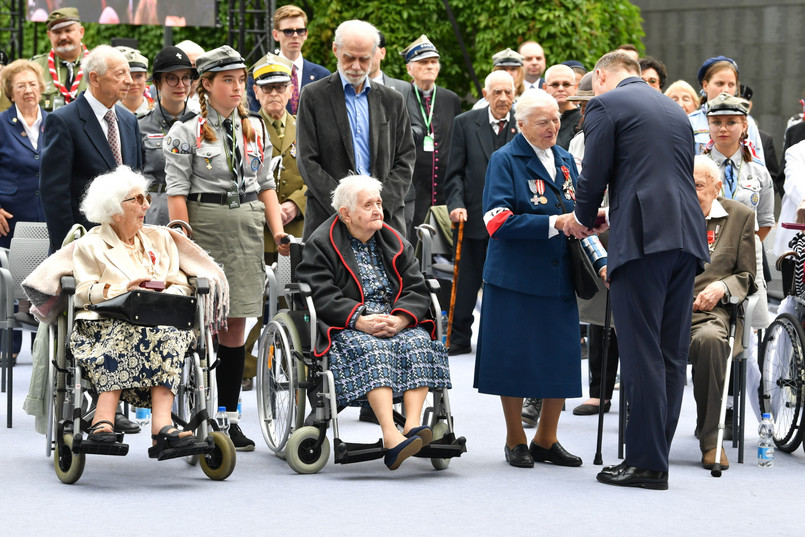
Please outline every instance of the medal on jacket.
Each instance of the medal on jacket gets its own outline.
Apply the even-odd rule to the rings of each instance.
[[[547,204],[547,198],[543,195],[545,190],[545,185],[543,180],[528,180],[528,184],[530,191],[534,194],[530,200],[534,205]]]
[[[563,190],[565,199],[575,201],[575,190],[572,181],[570,177],[569,170],[566,166],[561,166],[561,170],[564,176]]]

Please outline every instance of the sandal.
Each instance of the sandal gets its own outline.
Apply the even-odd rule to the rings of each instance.
[[[100,420],[87,429],[88,434],[86,439],[91,442],[104,443],[115,443],[117,440],[117,436],[114,430],[114,424],[108,420]],[[110,430],[101,430],[106,428],[107,425]]]
[[[188,446],[199,441],[198,438],[193,435],[185,436],[180,436],[181,432],[182,432],[172,425],[165,425],[160,430],[158,434],[152,436],[152,440],[156,441],[157,445],[164,442],[166,448],[175,448]]]
[[[155,458],[161,461],[179,457],[211,453],[214,449],[214,445],[211,439],[208,441],[200,441],[196,436],[192,435],[181,437],[181,431],[171,425],[167,425],[161,428],[158,434],[151,436],[154,441],[154,445],[148,449],[148,454],[150,458]]]

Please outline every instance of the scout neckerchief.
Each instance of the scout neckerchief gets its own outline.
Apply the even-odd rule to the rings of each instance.
[[[418,88],[414,88],[426,129],[426,134],[423,141],[423,150],[429,152],[434,152],[434,139],[432,127],[432,117],[435,106],[436,94],[436,87],[434,84],[433,89],[433,94],[430,103],[429,112],[426,114],[425,110],[420,97]]]
[[[67,89],[60,81],[59,75],[56,69],[55,62],[55,52],[52,48],[48,56],[48,68],[55,87],[65,99],[65,104],[72,102],[76,98],[78,91],[78,87],[83,77],[83,68],[79,66],[78,74],[76,74],[69,92]],[[83,57],[86,57],[89,53],[83,42],[81,46],[83,50]]]

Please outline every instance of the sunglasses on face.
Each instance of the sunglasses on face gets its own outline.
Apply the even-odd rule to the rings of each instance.
[[[145,194],[138,194],[137,196],[125,199],[120,203],[132,201],[136,201],[140,206],[144,206],[147,201],[150,206],[151,200],[151,195],[149,194],[143,195]]]
[[[569,82],[560,83],[556,82],[547,85],[557,90],[560,86],[566,89],[571,87],[575,85],[574,84]]]
[[[286,29],[278,30],[281,32],[287,37],[292,37],[295,33],[301,37],[307,35],[307,28],[297,28],[293,29]]]

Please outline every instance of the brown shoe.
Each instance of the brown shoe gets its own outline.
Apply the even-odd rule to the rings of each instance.
[[[716,447],[703,453],[702,460],[702,464],[703,468],[708,470],[712,469],[715,464],[716,454]],[[721,451],[720,466],[722,470],[727,470],[729,467],[729,462],[727,458],[726,453],[722,446]]]

